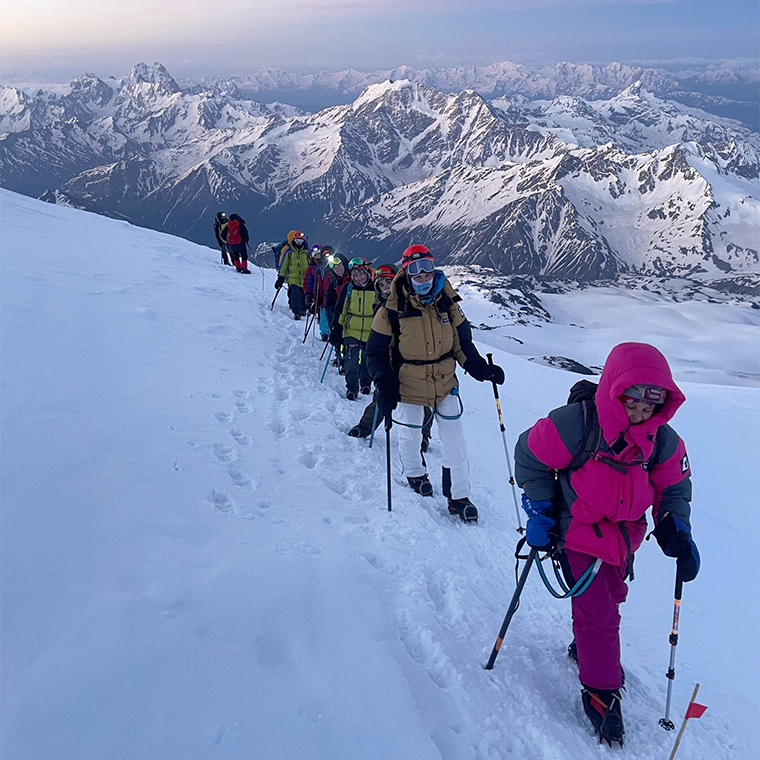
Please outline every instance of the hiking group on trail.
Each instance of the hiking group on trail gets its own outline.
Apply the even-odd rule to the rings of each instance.
[[[524,542],[532,548],[487,668],[493,665],[532,562],[536,565],[547,588],[557,598],[571,598],[573,635],[567,654],[578,666],[582,705],[600,742],[623,744],[625,733],[621,705],[625,676],[621,661],[619,606],[627,599],[627,581],[634,579],[634,556],[648,532],[646,513],[651,506],[655,538],[665,555],[676,559],[676,602],[666,718],[659,723],[668,729],[678,610],[682,585],[696,578],[701,563],[690,525],[691,472],[685,444],[669,423],[685,401],[664,355],[651,344],[630,342],[616,345],[607,357],[598,385],[584,380],[572,387],[567,404],[550,412],[520,435],[514,450],[514,482],[523,490],[521,501],[528,522],[515,556]],[[330,343],[325,372],[334,351],[339,374],[345,376],[347,400],[374,393],[359,422],[347,432],[350,437],[368,438],[384,423],[388,444],[392,425],[397,425],[398,449],[407,484],[423,498],[434,494],[425,459],[432,423],[436,422],[442,450],[441,490],[451,514],[466,523],[476,523],[480,514],[472,502],[468,450],[462,422],[463,410],[457,366],[478,381],[492,383],[504,435],[497,385],[505,383],[504,369],[482,357],[473,341],[471,327],[461,307],[461,299],[427,247],[415,243],[402,252],[400,268],[389,262],[373,267],[363,256],[348,258],[329,246],[309,245],[304,234],[292,229],[280,248],[273,247],[278,273],[275,298],[287,283],[289,306],[295,320],[308,316],[304,338],[317,325],[322,340]],[[556,592],[542,568],[545,561],[552,566],[562,592]],[[388,446],[388,505],[391,509],[390,450]],[[224,262],[223,236],[217,233]],[[223,226],[221,211],[214,226]]]
[[[229,265],[234,264],[238,273],[249,274],[247,253],[249,244],[249,234],[244,220],[239,215],[232,213],[228,219],[226,213],[219,211],[216,216],[214,224],[214,229],[216,240],[221,252],[222,264]]]

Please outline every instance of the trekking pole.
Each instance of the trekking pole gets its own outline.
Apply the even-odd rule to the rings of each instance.
[[[309,315],[311,316],[307,317],[302,344],[306,342],[309,332],[311,329],[314,320],[313,315]]]
[[[370,436],[369,447],[371,450],[373,443],[375,430],[377,426],[378,408],[376,400],[375,403],[375,408],[373,418],[372,427],[372,431]]]
[[[674,724],[670,719],[670,715],[672,688],[675,677],[675,659],[676,649],[678,642],[678,634],[680,611],[683,583],[679,576],[678,572],[676,572],[676,581],[675,585],[673,623],[669,640],[671,647],[669,666],[666,675],[668,679],[668,684],[665,716],[659,720],[659,725],[667,731],[675,730]]]
[[[320,383],[323,383],[324,379],[330,360],[332,353],[333,348],[331,344],[330,348],[330,352],[328,354],[323,371],[321,378]]]
[[[521,520],[516,491],[516,486],[513,473],[506,435],[506,429],[504,423],[497,384],[491,380],[498,416],[501,434],[506,457],[509,475],[509,482],[511,486],[514,504],[518,525],[517,531],[522,534],[524,531]],[[487,356],[489,365],[493,365],[493,361],[492,354],[488,352]]]
[[[319,358],[320,363],[324,357],[325,353],[330,345],[330,344],[326,342],[322,352]]]
[[[276,290],[276,293],[274,298],[270,307],[270,311],[272,311],[274,307],[275,303],[276,300],[279,295],[280,291],[282,290],[282,286]]]
[[[519,600],[520,596],[537,553],[537,549],[531,547],[525,565],[521,574],[511,601],[499,633],[488,661],[483,669],[489,670],[493,669],[495,661],[502,644],[511,620],[519,605]]]
[[[392,425],[392,416],[390,413],[385,420],[386,442],[386,458],[387,480],[387,492],[388,512],[392,511],[391,478],[391,437],[390,433]]]

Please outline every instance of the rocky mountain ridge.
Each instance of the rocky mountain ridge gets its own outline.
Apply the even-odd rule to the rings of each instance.
[[[433,244],[443,262],[486,265],[498,271],[591,281],[627,272],[698,277],[705,280],[755,277],[760,269],[757,240],[760,227],[760,137],[740,124],[655,97],[639,82],[607,101],[564,96],[540,102],[519,97],[488,102],[472,89],[450,94],[405,79],[369,85],[353,102],[308,115],[291,106],[247,100],[235,83],[220,83],[207,91],[183,90],[162,66],[139,64],[123,80],[101,80],[89,74],[74,80],[68,95],[28,94],[12,88],[0,88],[0,168],[4,187],[124,218],[213,245],[209,221],[221,206],[246,216],[255,239],[276,239],[295,225],[346,250],[387,257],[412,237]]]

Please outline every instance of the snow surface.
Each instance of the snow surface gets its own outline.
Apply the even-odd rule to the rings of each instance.
[[[481,283],[472,284],[474,279],[463,267],[454,267],[450,277],[465,301],[467,315],[479,338],[510,353],[534,360],[543,356],[558,356],[572,359],[599,373],[610,350],[618,343],[645,339],[661,348],[668,357],[676,381],[760,387],[760,309],[751,307],[754,299],[730,298],[709,289],[689,299],[685,298],[686,281],[673,278],[651,279],[648,284],[630,277],[629,287],[602,285],[559,293],[538,292],[534,294],[551,318],[549,322],[539,318],[525,318],[520,324],[500,306],[489,299],[492,291]],[[718,298],[725,299],[719,303],[711,302]]]
[[[572,759],[610,756],[594,741],[580,706],[577,672],[564,655],[571,636],[568,604],[552,600],[532,574],[493,672],[482,670],[514,589],[515,518],[491,389],[465,376],[461,384],[479,524],[467,527],[446,517],[443,498],[421,499],[407,488],[393,448],[393,513],[386,512],[384,435],[373,446],[345,435],[364,407],[343,399],[343,380],[331,369],[321,385],[320,343],[302,343],[303,323],[292,322],[282,296],[271,312],[273,271],[241,277],[218,263],[218,252],[164,234],[0,191],[2,219],[2,757],[7,758],[145,759],[268,758],[391,759]],[[684,382],[688,401],[674,422],[687,443],[694,470],[694,531],[703,555],[703,573],[684,590],[672,716],[678,721],[698,680],[707,714],[687,728],[679,757],[753,759],[760,754],[758,727],[758,474],[760,392],[755,388]],[[627,745],[614,756],[662,760],[675,739],[656,725],[664,711],[674,568],[652,541],[639,552],[636,577],[622,615]],[[563,399],[576,376],[494,349],[508,377],[502,396],[509,441]],[[706,374],[733,360],[734,325],[704,312],[692,328],[723,335],[725,343],[693,357]],[[643,321],[640,339],[652,339],[668,353],[675,342]],[[432,474],[441,464],[436,437],[428,457]],[[602,298],[597,309],[618,308]]]

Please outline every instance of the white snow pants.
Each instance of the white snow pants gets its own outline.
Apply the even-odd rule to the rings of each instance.
[[[451,478],[451,499],[460,499],[470,496],[469,466],[466,440],[461,419],[445,419],[445,417],[456,417],[461,412],[458,397],[450,393],[437,407],[436,421],[442,448],[442,466],[450,470]],[[399,424],[395,428],[398,432],[399,448],[405,476],[410,477],[419,477],[427,473],[421,451],[421,429],[424,419],[424,406],[402,403],[397,406],[393,414],[394,419],[400,423],[412,424],[420,427],[412,428]]]

